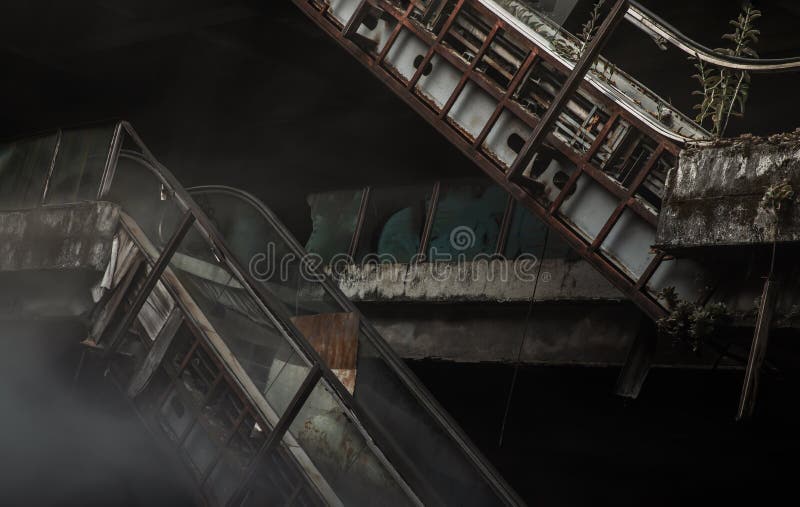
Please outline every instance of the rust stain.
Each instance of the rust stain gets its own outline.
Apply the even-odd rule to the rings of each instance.
[[[336,375],[345,387],[352,393],[355,388],[358,342],[359,318],[357,314],[342,312],[292,317],[292,321],[298,329],[308,340],[326,364]]]

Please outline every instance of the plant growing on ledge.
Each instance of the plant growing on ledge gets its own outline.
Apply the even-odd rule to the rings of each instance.
[[[700,354],[705,343],[709,339],[716,333],[720,322],[727,314],[727,307],[722,303],[716,303],[706,306],[702,306],[680,299],[673,287],[667,287],[658,294],[659,299],[664,300],[670,312],[667,316],[663,317],[657,321],[659,335],[670,338],[675,347],[686,347],[696,354]]]
[[[723,137],[731,116],[743,116],[749,92],[750,80],[749,72],[713,68],[698,58],[690,58],[696,61],[694,65],[698,72],[692,76],[700,83],[701,89],[692,93],[702,97],[702,101],[694,106],[698,113],[695,119],[700,124],[710,118],[712,134],[716,137]],[[729,41],[731,48],[715,48],[716,52],[730,56],[758,58],[758,53],[750,46],[757,44],[760,31],[754,28],[754,21],[761,17],[761,12],[747,2],[736,20],[731,20],[730,24],[734,27],[734,32],[722,35],[723,39]]]
[[[795,199],[796,193],[793,188],[791,182],[786,178],[768,187],[763,195],[760,203],[760,207],[769,213],[774,217],[776,222],[781,214],[787,211]]]

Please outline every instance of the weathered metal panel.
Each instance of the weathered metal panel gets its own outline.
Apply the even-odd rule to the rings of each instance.
[[[345,387],[352,393],[355,388],[358,342],[359,318],[357,314],[351,313],[331,313],[291,317],[292,321],[311,344],[326,364],[336,375]]]

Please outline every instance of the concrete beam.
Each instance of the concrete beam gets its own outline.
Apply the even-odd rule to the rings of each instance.
[[[0,272],[16,271],[89,269],[103,272],[110,256],[112,240],[116,232],[119,219],[119,209],[117,205],[104,202],[93,202],[67,205],[47,206],[21,211],[0,211]]]
[[[785,179],[789,180],[796,191],[800,189],[800,130],[789,134],[777,135],[764,140],[750,136],[721,142],[709,147],[687,149],[681,153],[678,166],[668,175],[664,205],[660,214],[656,242],[658,247],[667,250],[715,246],[767,244],[773,241],[774,219],[759,205],[767,188]],[[800,206],[794,205],[788,211],[788,215],[782,218],[777,234],[778,242],[800,242]]]
[[[334,276],[345,295],[353,301],[463,302],[468,301],[501,302],[522,302],[529,301],[534,290],[536,267],[519,261],[495,260],[455,263],[382,264],[352,265]],[[544,260],[541,269],[541,279],[536,289],[536,301],[619,301],[626,298],[585,261],[556,258]]]

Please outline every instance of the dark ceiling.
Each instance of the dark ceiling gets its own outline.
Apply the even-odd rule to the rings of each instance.
[[[0,84],[3,115],[0,137],[14,137],[66,125],[115,118],[129,119],[155,154],[186,185],[218,183],[244,187],[265,200],[302,239],[310,227],[304,195],[316,190],[478,174],[470,162],[303,16],[289,1],[209,0],[120,0],[115,2],[35,0],[4,7],[0,22],[0,52],[5,69]],[[683,109],[691,109],[692,69],[676,51],[661,52],[645,37],[624,24],[606,51],[617,64]],[[798,125],[797,73],[777,76],[754,76],[748,116],[731,127],[731,133],[750,131],[763,134],[791,129]],[[738,9],[738,2],[720,0],[660,2],[652,0],[646,3],[691,36],[714,48]],[[792,0],[767,0],[756,3],[763,10],[761,54],[766,57],[800,54],[800,9]],[[580,22],[583,15],[579,8],[569,22]]]

